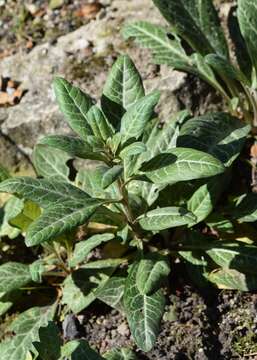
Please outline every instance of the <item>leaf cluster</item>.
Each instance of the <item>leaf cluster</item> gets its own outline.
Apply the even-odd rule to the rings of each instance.
[[[164,311],[165,299],[163,289],[178,258],[186,263],[191,275],[203,282],[212,282],[226,288],[253,289],[257,287],[256,273],[257,249],[253,243],[246,244],[235,235],[235,227],[256,220],[257,208],[251,194],[230,201],[230,210],[223,206],[217,211],[217,203],[229,184],[231,171],[245,143],[250,127],[231,115],[222,113],[214,113],[194,118],[186,111],[182,111],[160,124],[154,110],[160,98],[158,90],[146,95],[140,75],[129,56],[120,56],[114,64],[107,79],[100,102],[96,104],[89,95],[62,78],[55,78],[54,85],[56,98],[67,122],[76,135],[51,135],[44,137],[34,149],[33,160],[38,177],[9,177],[0,182],[0,192],[14,194],[4,207],[6,224],[24,236],[26,246],[31,249],[35,260],[30,263],[10,261],[0,264],[0,305],[1,315],[9,311],[21,293],[26,296],[30,290],[40,294],[46,289],[52,289],[51,300],[43,307],[36,306],[20,314],[10,326],[9,330],[15,334],[1,343],[0,348],[2,359],[26,360],[29,352],[35,359],[46,360],[46,343],[53,360],[70,359],[102,359],[84,340],[63,343],[54,322],[58,314],[63,317],[68,313],[78,314],[96,300],[122,311],[127,319],[131,333],[138,347],[146,352],[152,349],[158,335],[159,327]],[[107,354],[106,359],[136,359],[129,350],[120,349]],[[88,168],[88,160],[95,162]],[[208,229],[204,236],[202,228]],[[73,160],[73,169],[68,165]]]

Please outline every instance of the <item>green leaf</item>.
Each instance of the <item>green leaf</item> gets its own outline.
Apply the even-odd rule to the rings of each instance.
[[[239,24],[238,19],[237,13],[234,11],[230,11],[228,18],[228,22],[229,34],[232,41],[234,45],[234,51],[236,56],[237,62],[242,72],[246,75],[249,80],[251,80],[252,70],[252,65],[250,57],[248,52],[247,47],[241,32]]]
[[[9,331],[15,332],[15,336],[10,340],[5,341],[4,346],[4,352],[1,351],[1,360],[26,360],[27,352],[33,348],[33,342],[39,341],[38,333],[40,328],[46,326],[48,322],[52,320],[55,312],[55,305],[49,307],[42,307],[44,308],[36,307],[32,308],[20,314],[11,324]]]
[[[219,233],[225,233],[230,234],[234,233],[234,227],[232,222],[225,218],[222,214],[213,212],[205,221],[208,226],[213,230]]]
[[[188,111],[181,111],[172,117],[160,128],[158,121],[148,136],[146,142],[147,151],[139,155],[137,159],[137,163],[135,169],[139,167],[143,162],[148,160],[164,151],[174,148],[176,145],[177,138],[179,133],[179,128],[180,124],[184,122],[189,115]],[[158,186],[149,182],[143,181],[132,181],[129,185],[129,191],[136,194],[142,198],[145,199],[149,206],[151,206],[159,196],[159,192],[163,186]]]
[[[139,73],[131,59],[126,55],[121,55],[117,60],[113,66],[105,84],[103,91],[103,95],[101,101],[102,108],[105,114],[115,127],[118,125],[124,113],[141,98],[144,96],[144,90],[141,78]]]
[[[2,316],[13,306],[13,302],[6,300],[8,301],[2,301],[2,299],[0,299],[0,316]],[[1,352],[1,348],[0,346],[0,350]]]
[[[149,295],[159,289],[162,283],[163,279],[169,275],[170,269],[169,263],[165,257],[153,253],[141,259],[139,262],[138,270],[136,276],[136,283],[137,287],[141,294],[145,295]]]
[[[106,117],[102,111],[97,105],[91,107],[91,108],[87,114],[88,121],[91,127],[93,132],[96,137],[105,141],[110,137],[114,136],[114,130],[112,126],[108,121]]]
[[[62,352],[61,350],[62,355],[62,359],[78,360],[104,360],[101,356],[94,351],[85,340],[81,339],[83,340],[74,340],[67,343],[62,347]]]
[[[93,150],[92,146],[87,142],[79,138],[70,136],[60,135],[49,135],[40,140],[40,144],[44,144],[61,150],[67,153],[71,156],[73,157],[77,157],[85,159],[90,159],[97,160],[102,158],[100,154],[96,154]]]
[[[136,285],[136,279],[139,263],[135,262],[131,268],[125,285],[125,291],[123,301],[126,315],[132,335],[138,347],[145,352],[150,351],[154,345],[159,332],[159,325],[164,311],[165,299],[160,289],[149,296],[141,294]]]
[[[61,348],[62,342],[60,336],[58,327],[53,323],[55,322],[49,322],[47,326],[45,327],[41,327],[39,330],[39,340],[40,341],[32,343],[38,352],[41,360],[60,360],[61,354]]]
[[[43,179],[36,179],[28,177],[19,177],[6,180],[0,184],[0,192],[5,192],[17,194],[21,196],[38,204],[43,208],[47,208],[52,203],[56,204],[72,200],[78,203],[82,203],[87,200],[88,200],[89,196],[88,194],[76,187],[68,183],[56,181],[52,179],[51,180]]]
[[[192,48],[204,55],[212,52],[216,52],[225,57],[228,57],[228,48],[226,42],[225,37],[221,28],[217,12],[213,4],[212,0],[153,0],[155,4],[159,9],[167,21],[174,27],[176,32],[190,44]]]
[[[77,87],[73,86],[67,81],[61,77],[57,77],[54,81],[54,88],[57,100],[59,104],[61,110],[64,114],[68,123],[73,130],[80,136],[85,140],[87,140],[87,136],[92,134],[92,131],[90,127],[87,122],[87,113],[92,105],[93,105],[92,100],[88,95],[84,93]]]
[[[242,121],[227,114],[223,113],[209,113],[205,115],[191,119],[181,128],[178,140],[178,146],[192,148],[205,152],[217,158],[227,166],[230,166],[231,164],[239,154],[244,144],[250,129],[249,125],[245,125]]]
[[[140,170],[144,172],[147,177],[156,184],[164,184],[203,178],[210,177],[224,172],[225,168],[219,160],[210,155],[198,150],[180,147],[170,150],[154,157],[154,158],[143,164]]]
[[[26,201],[23,208],[22,212],[10,220],[9,219],[10,224],[16,227],[22,231],[22,232],[26,232],[30,224],[35,220],[41,215],[41,211],[40,207],[36,204],[30,201]]]
[[[0,182],[1,182],[9,178],[11,177],[9,176],[11,176],[9,172],[4,166],[0,165]]]
[[[244,291],[255,291],[257,288],[257,276],[255,276],[248,274],[244,274],[235,270],[231,269],[220,269],[216,271],[209,274],[208,279],[212,282],[216,284],[219,288],[224,289],[228,289]]]
[[[167,31],[165,28],[143,21],[139,21],[131,24],[126,25],[123,29],[123,36],[127,39],[131,37],[135,38],[139,45],[152,51],[155,63],[160,64],[166,64],[174,68],[179,70],[192,72],[194,65],[182,46],[180,39],[176,36],[174,36],[174,40],[170,40],[167,35]]]
[[[79,269],[68,276],[65,280],[63,284],[63,294],[62,303],[68,305],[69,309],[74,313],[78,313],[84,309],[95,300],[94,290],[96,290],[98,286],[100,286],[107,281],[108,277],[108,272],[98,272],[94,270],[88,269]]]
[[[124,277],[115,275],[110,278],[101,286],[95,291],[95,296],[100,300],[110,306],[114,308],[116,308],[120,310],[122,308],[121,301],[124,293],[125,285],[125,279]]]
[[[185,209],[176,207],[167,207],[163,208],[159,208],[150,211],[138,218],[139,223],[142,228],[146,230],[158,231],[170,228],[184,225],[189,224],[195,221],[195,216],[190,212]]]
[[[189,116],[189,112],[186,110],[177,113],[166,121],[161,128],[159,122],[157,122],[150,134],[146,142],[147,152],[140,155],[138,161],[141,163],[148,160],[157,155],[163,152],[171,149],[176,147],[177,140],[179,133],[179,128],[185,121]]]
[[[159,100],[160,96],[159,91],[155,91],[150,94],[142,98],[132,105],[123,116],[121,120],[121,127],[120,131],[123,136],[122,140],[124,144],[128,139],[134,138],[138,139],[142,134],[146,125],[153,115],[154,109]]]
[[[107,170],[103,176],[102,180],[102,184],[101,184],[103,189],[105,189],[107,188],[119,178],[123,172],[123,166],[121,165],[116,165],[114,166],[108,170]]]
[[[211,249],[205,251],[216,264],[224,268],[232,268],[244,272],[248,273],[257,274],[257,247],[253,246],[245,245],[241,245],[235,244],[227,247],[225,242],[223,245],[213,244]]]
[[[40,259],[33,262],[33,263],[29,265],[30,274],[31,274],[32,281],[39,283],[43,282],[42,281],[42,276],[45,271],[45,268],[43,259]]]
[[[102,186],[102,181],[104,174],[110,169],[106,166],[97,166],[96,168],[92,168],[85,170],[80,170],[77,175],[76,179],[76,183],[85,191],[91,196],[94,197],[113,199],[120,199],[120,193],[117,188],[116,184],[110,185],[105,191]]]
[[[105,259],[88,262],[88,263],[82,266],[83,269],[100,269],[115,268],[120,265],[123,264],[127,263],[127,258],[108,258],[110,259]]]
[[[76,227],[85,223],[86,223],[91,216],[96,210],[101,205],[107,201],[90,198],[87,198],[83,203],[68,201],[54,205],[46,209],[40,217],[29,226],[26,236],[25,242],[27,246],[34,246],[46,241],[52,240],[54,238],[63,234],[67,231],[70,231]]]
[[[225,182],[224,180],[225,174],[224,175],[215,177],[211,179],[207,182],[199,187],[191,196],[187,203],[187,207],[189,211],[195,215],[196,219],[196,223],[203,221],[212,211],[224,188]]]
[[[61,150],[52,148],[45,145],[38,145],[34,148],[33,155],[33,163],[35,167],[37,174],[45,178],[53,178],[59,181],[67,181],[69,174],[69,169],[66,163],[71,157]]]
[[[255,68],[256,73],[257,71],[257,46],[256,42],[257,28],[257,11],[256,2],[253,0],[238,0],[238,19],[241,31],[246,43],[248,51],[250,55],[252,63]]]
[[[100,245],[104,242],[106,242],[114,238],[114,235],[110,233],[103,233],[105,234],[100,234],[94,235],[87,239],[76,244],[74,249],[73,254],[68,264],[72,267],[76,266],[80,263],[83,262],[92,250]]]
[[[244,194],[240,201],[232,211],[231,213],[232,217],[241,223],[244,222],[255,222],[257,219],[257,194],[253,193],[247,193],[249,194]]]
[[[205,59],[206,63],[212,67],[218,74],[225,78],[229,78],[243,83],[249,86],[251,85],[249,81],[243,73],[231,63],[228,60],[221,56],[216,54],[210,54],[205,57]]]
[[[181,39],[176,34],[172,34],[172,41],[170,38],[168,31],[164,28],[145,22],[141,21],[125,26],[123,33],[125,38],[135,37],[137,42],[143,47],[151,50],[152,51],[155,63],[160,64],[166,64],[177,70],[188,72],[199,76],[204,80],[208,82],[225,96],[227,96],[224,90],[216,79],[215,75],[211,68],[205,61],[203,56],[199,53],[195,53],[189,56],[186,53],[181,43]]]
[[[137,358],[133,351],[127,348],[121,348],[119,349],[114,349],[104,354],[104,358],[108,360],[137,360]]]
[[[131,156],[140,154],[146,151],[147,149],[146,145],[142,142],[135,142],[131,144],[122,149],[122,150],[119,154],[119,156],[123,159],[128,158],[126,157],[131,157]]]
[[[5,204],[3,208],[1,208],[0,212],[1,220],[0,233],[0,237],[8,236],[11,239],[13,239],[19,235],[20,231],[20,230],[12,226],[11,227],[10,221],[20,214],[22,211],[24,207],[24,201],[14,196],[12,196]]]
[[[29,265],[22,264],[17,262],[8,262],[0,266],[0,292],[8,292],[19,288],[25,285],[31,281],[31,273],[30,275]]]

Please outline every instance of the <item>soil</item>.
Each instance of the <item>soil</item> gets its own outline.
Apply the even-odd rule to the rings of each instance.
[[[87,23],[95,17],[105,12],[107,2],[80,0],[71,1],[65,0],[25,0],[0,0],[0,58],[13,54],[19,51],[29,51],[36,45],[46,42],[55,42],[59,37],[77,29],[81,26]]]

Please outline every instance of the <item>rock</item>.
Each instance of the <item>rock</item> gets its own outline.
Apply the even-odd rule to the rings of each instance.
[[[2,132],[7,139],[25,155],[30,156],[33,148],[39,138],[46,134],[60,133],[64,134],[71,132],[58,109],[51,86],[54,76],[61,75],[72,81],[95,98],[99,99],[108,70],[119,53],[129,53],[142,75],[147,91],[159,88],[162,92],[162,100],[158,108],[163,120],[179,109],[179,104],[172,92],[182,86],[186,76],[162,65],[160,70],[152,64],[150,53],[141,49],[132,44],[127,47],[119,31],[124,22],[153,18],[155,22],[162,22],[160,15],[149,0],[132,0],[128,1],[122,0],[113,0],[107,8],[106,16],[91,21],[77,30],[59,38],[55,44],[46,43],[35,47],[27,54],[21,52],[5,58],[0,61],[0,75],[19,81],[26,92],[19,104],[8,108],[0,108],[0,137]],[[0,155],[0,163],[5,161],[6,155],[4,151]]]

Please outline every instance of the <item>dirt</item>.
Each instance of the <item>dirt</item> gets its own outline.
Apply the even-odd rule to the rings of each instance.
[[[202,288],[195,287],[189,280],[184,266],[178,264],[176,268],[172,270],[175,276],[171,278],[171,292],[167,298],[166,311],[161,326],[161,330],[154,348],[149,352],[144,354],[134,347],[139,360],[215,360],[246,359],[252,360],[257,359],[257,294],[242,293],[234,291],[219,291],[212,287]],[[128,346],[133,347],[133,342],[125,318],[119,312],[96,302],[92,307],[86,310],[82,318],[83,329],[85,337],[98,351],[103,352],[114,347]],[[177,277],[178,272],[182,275]]]
[[[96,1],[78,0],[72,1],[64,0],[60,1],[52,0],[51,1],[45,0],[0,0],[0,58],[13,54],[19,51],[29,52],[35,46],[48,41],[53,43],[61,36],[73,31],[91,20],[97,16],[103,16],[105,11],[106,5],[109,1],[103,3],[97,0]]]

